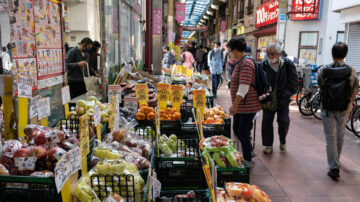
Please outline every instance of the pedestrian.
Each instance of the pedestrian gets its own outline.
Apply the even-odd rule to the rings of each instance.
[[[185,47],[185,51],[183,52],[181,57],[182,59],[183,66],[187,68],[188,69],[194,69],[195,65],[195,60],[191,52],[189,51],[191,51],[191,47]]]
[[[162,66],[168,69],[170,69],[171,65],[175,64],[175,60],[174,56],[169,50],[169,46],[165,45],[162,49],[163,49],[163,55]]]
[[[75,47],[70,49],[66,55],[66,69],[68,78],[68,82],[70,89],[70,93],[71,99],[72,99],[83,94],[87,92],[83,77],[85,76],[83,75],[88,75],[87,72],[88,58],[89,58],[88,54],[93,46],[93,42],[90,38],[86,37],[81,40],[81,42]]]
[[[265,147],[263,151],[265,154],[269,154],[273,152],[274,130],[273,123],[275,115],[277,115],[278,129],[280,144],[280,151],[286,151],[286,138],[289,128],[290,122],[289,111],[289,107],[291,100],[291,96],[296,93],[298,82],[297,73],[295,65],[287,58],[281,57],[282,49],[281,47],[275,44],[271,44],[266,47],[267,59],[260,65],[262,65],[272,89],[271,101],[263,105],[262,135],[262,142]]]
[[[2,63],[0,69],[0,74],[7,74],[11,73],[12,65],[11,61],[10,56],[7,51],[6,47],[2,47],[2,51],[0,55],[1,63]]]
[[[206,47],[204,49],[203,61],[204,63],[203,69],[206,75],[207,75],[211,74],[209,72],[208,55],[211,50],[210,48]]]
[[[230,53],[230,51],[227,44],[225,44],[225,52],[224,65],[224,69],[226,72],[226,73],[228,80],[228,86],[230,89],[230,84],[232,73],[234,69],[236,61],[236,59],[231,58]]]
[[[344,63],[344,59],[346,56],[348,51],[348,47],[345,43],[339,42],[332,47],[332,53],[333,63],[332,63],[319,70],[318,83],[320,87],[322,116],[325,136],[326,138],[326,147],[328,166],[329,170],[327,175],[334,180],[338,180],[340,176],[340,163],[339,161],[343,146],[345,127],[349,113],[352,108],[352,104],[356,98],[359,81],[355,69]]]
[[[197,51],[196,47],[196,43],[194,40],[192,43],[191,41],[190,48],[191,48],[190,51],[192,54],[195,59],[196,50]]]
[[[204,60],[204,50],[202,45],[200,45],[195,54],[196,66],[196,70],[200,73],[201,73],[204,65],[203,58]]]
[[[217,96],[217,89],[220,82],[222,71],[223,73],[224,55],[224,54],[222,50],[221,49],[221,44],[220,42],[216,42],[214,46],[214,49],[210,51],[210,52],[208,55],[208,63],[210,67],[210,72],[212,76],[212,88],[213,96],[216,100]]]
[[[244,57],[246,56],[245,50],[247,46],[244,38],[240,37],[236,37],[231,39],[228,43],[228,47],[230,51],[230,56],[238,61],[236,65],[232,74],[230,87],[231,91],[232,104],[229,110],[230,115],[233,115],[233,129],[234,133],[240,141],[243,154],[245,161],[251,162],[252,158],[252,154],[253,148],[251,144],[250,137],[250,132],[253,126],[253,120],[257,112],[261,110],[261,105],[256,91],[254,87],[255,85],[256,66],[252,59]]]
[[[98,41],[94,41],[93,44],[93,46],[89,54],[89,68],[91,68],[91,75],[94,76],[98,75],[98,70],[99,72],[98,65],[98,56],[100,56],[99,51],[101,47],[101,45]]]

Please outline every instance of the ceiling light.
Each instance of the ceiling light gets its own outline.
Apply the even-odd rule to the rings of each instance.
[[[210,10],[206,11],[206,15],[207,14],[211,16],[213,16],[214,12],[213,14],[213,11],[208,11]]]
[[[205,19],[209,19],[209,17],[205,15],[202,17]]]
[[[217,10],[219,9],[219,5],[211,4],[211,8]]]

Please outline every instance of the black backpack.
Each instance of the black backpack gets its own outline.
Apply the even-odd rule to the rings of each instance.
[[[321,101],[324,109],[330,111],[345,111],[348,107],[351,100],[352,95],[350,81],[351,72],[352,72],[351,68],[347,65],[340,67],[334,67],[331,65],[327,65],[323,70],[321,75],[323,80],[320,93],[321,93]]]
[[[255,65],[255,85],[251,84],[251,85],[256,91],[259,97],[259,100],[261,104],[271,101],[271,93],[272,91],[271,86],[267,78],[267,76],[265,71],[263,68],[262,64],[256,62],[253,58],[246,56],[242,59],[251,59]],[[246,102],[246,96],[245,95],[244,102]]]

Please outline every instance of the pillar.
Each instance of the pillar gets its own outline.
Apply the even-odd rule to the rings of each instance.
[[[162,54],[163,38],[162,34],[158,35],[154,35],[153,33],[152,38],[152,47],[151,49],[152,55],[153,72],[156,75],[160,75],[161,73],[162,66],[161,64]],[[151,12],[152,14],[153,9],[161,9],[162,16],[163,14],[163,0],[155,0],[157,1],[152,1],[152,6]]]

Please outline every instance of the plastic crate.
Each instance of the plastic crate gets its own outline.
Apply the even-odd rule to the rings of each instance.
[[[190,202],[207,202],[211,201],[210,194],[208,190],[176,190],[172,191],[163,191],[160,193],[160,197],[157,198],[156,201],[165,202],[185,202],[183,201]],[[189,199],[185,199],[175,198],[176,195],[182,194],[186,194],[190,191],[193,191],[195,194],[195,198]]]
[[[23,202],[32,201],[43,201],[62,202],[61,194],[57,192],[54,177],[45,178],[41,177],[23,176],[13,176],[0,176],[0,201],[6,202],[7,201],[15,202],[19,201]]]
[[[223,135],[227,137],[231,138],[231,119],[224,119],[224,123],[222,124],[202,124],[203,132],[203,134],[205,138],[210,137],[216,135]],[[185,123],[182,123],[182,137],[185,138],[190,138],[195,136],[198,137],[198,132],[196,124],[193,123],[193,118],[189,118],[189,121]]]
[[[202,165],[200,155],[199,144],[197,139],[178,139],[177,147],[181,147],[173,156],[169,157],[160,156],[156,156],[155,161],[155,165],[158,179],[162,184],[162,190],[187,189],[202,189],[204,186],[204,178],[202,170]],[[184,141],[186,148],[179,142]]]
[[[218,168],[217,171],[217,186],[222,187],[224,187],[225,183],[228,182],[240,182],[249,183],[250,179],[250,168],[247,162],[245,160],[242,168]]]

